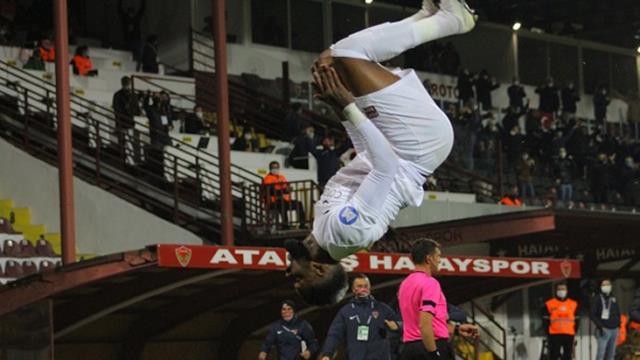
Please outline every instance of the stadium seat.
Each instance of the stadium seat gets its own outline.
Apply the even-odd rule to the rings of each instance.
[[[17,278],[21,277],[25,274],[24,273],[22,265],[18,262],[14,260],[8,260],[5,265],[5,276],[12,278]]]
[[[36,250],[33,245],[29,240],[25,239],[24,239],[19,242],[20,249],[20,257],[27,258],[36,256]]]
[[[53,261],[47,260],[41,260],[39,266],[40,272],[51,272],[55,270],[56,265]]]
[[[19,243],[13,240],[9,239],[8,239],[4,241],[3,248],[3,252],[2,252],[5,257],[16,257],[14,258],[20,257],[20,248]]]
[[[23,275],[25,276],[34,274],[38,272],[38,270],[37,266],[33,261],[29,260],[25,260],[22,264]]]
[[[3,248],[4,250],[4,244],[6,240],[12,240],[16,242],[20,242],[23,238],[24,237],[20,234],[0,234],[0,253],[1,255]]]
[[[58,256],[54,252],[52,244],[44,238],[42,237],[36,242],[35,253],[36,251],[36,256],[45,257],[54,257]]]

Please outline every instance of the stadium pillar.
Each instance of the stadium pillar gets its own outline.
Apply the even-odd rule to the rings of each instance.
[[[229,107],[227,65],[226,33],[225,18],[225,0],[212,0],[213,16],[213,33],[215,57],[216,90],[217,98],[217,119],[220,185],[220,213],[222,242],[226,245],[234,245],[233,222],[233,214],[231,186],[229,125],[230,112]]]
[[[56,95],[58,130],[58,158],[60,205],[60,227],[62,239],[62,258],[63,264],[69,264],[75,262],[76,255],[75,242],[75,213],[74,204],[73,181],[72,139],[71,124],[69,74],[69,62],[67,0],[54,0],[55,51]]]

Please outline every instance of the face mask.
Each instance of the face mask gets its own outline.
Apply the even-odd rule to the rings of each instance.
[[[196,112],[195,114],[197,118],[202,119],[203,117],[203,112]]]
[[[280,171],[279,170],[281,169],[277,168],[273,168],[275,169],[270,169],[270,172],[275,175],[278,175]]]
[[[307,136],[312,139],[313,139],[315,134],[313,133],[315,132],[311,131],[307,133]]]
[[[530,157],[528,155],[524,155],[521,157],[525,160],[526,160]]]
[[[567,294],[567,291],[565,290],[557,290],[556,295],[558,298],[562,299],[566,298]]]
[[[608,295],[610,294],[612,289],[611,285],[602,285],[600,289],[603,294]]]
[[[245,140],[251,140],[251,134],[245,134],[244,136]]]
[[[567,154],[565,152],[561,152],[560,155],[560,157],[564,159],[565,158]]]
[[[521,84],[519,83],[521,82],[517,81],[513,83],[517,86]]]
[[[634,166],[634,162],[632,161],[626,161],[626,165],[629,167],[633,167]]]
[[[370,294],[370,289],[366,288],[358,288],[360,289],[356,289],[356,297],[361,298],[365,298],[369,296]]]

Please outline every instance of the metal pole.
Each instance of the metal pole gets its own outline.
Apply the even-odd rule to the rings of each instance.
[[[220,193],[220,213],[222,242],[226,245],[234,245],[233,230],[233,215],[231,185],[229,125],[229,120],[230,116],[227,71],[226,32],[225,23],[225,0],[212,0],[214,26],[213,31],[215,58],[215,65],[217,104],[217,117],[219,161]]]
[[[75,242],[75,217],[73,185],[72,141],[69,82],[69,74],[67,0],[54,0],[54,9],[55,45],[56,61],[55,65],[56,75],[56,93],[58,128],[58,157],[60,200],[60,225],[62,240],[62,258],[63,264],[69,264],[75,262],[76,255]]]

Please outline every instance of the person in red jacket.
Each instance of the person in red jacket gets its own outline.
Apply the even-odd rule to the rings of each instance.
[[[95,76],[98,74],[97,70],[93,69],[93,65],[91,60],[88,54],[88,48],[85,44],[77,48],[74,56],[72,60],[74,74],[85,76]]]
[[[55,49],[53,43],[48,39],[43,39],[40,41],[40,45],[37,50],[39,54],[41,59],[45,62],[55,62]]]
[[[305,215],[303,205],[300,201],[291,199],[291,190],[288,182],[285,176],[280,174],[280,164],[276,161],[272,161],[269,165],[270,172],[264,177],[262,182],[264,195],[264,199],[269,210],[277,210],[280,214],[282,218],[282,223],[285,227],[289,226],[288,216],[287,211],[296,209],[301,229],[305,227]]]

